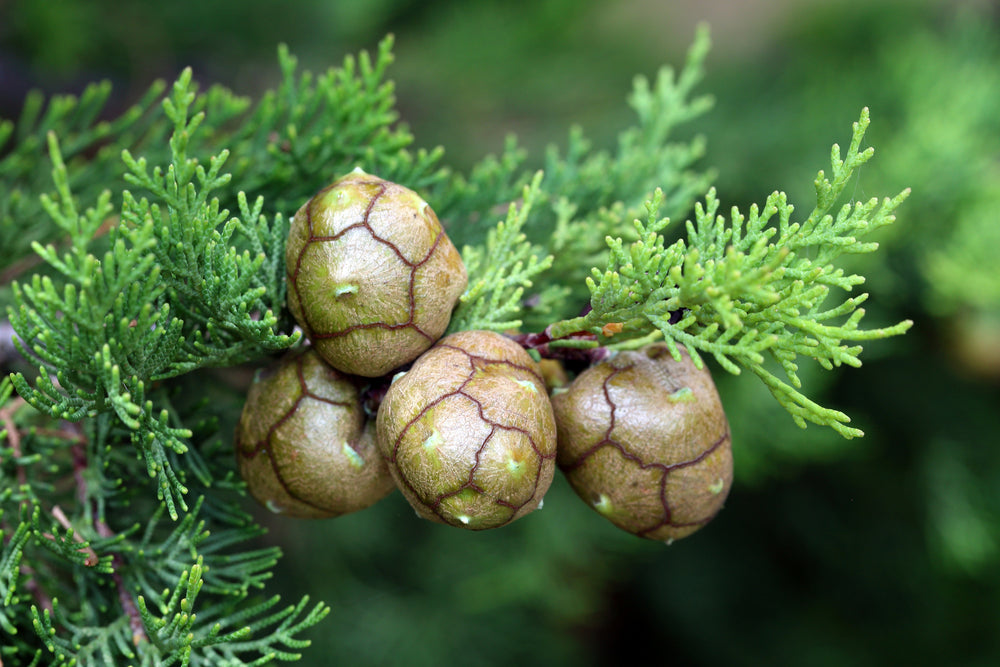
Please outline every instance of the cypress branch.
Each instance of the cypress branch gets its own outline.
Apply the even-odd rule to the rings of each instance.
[[[731,373],[750,368],[797,421],[826,424],[848,437],[859,434],[846,415],[819,405],[804,393],[796,371],[803,355],[828,368],[860,364],[861,342],[904,332],[911,324],[862,329],[864,293],[836,299],[865,281],[835,264],[845,254],[875,251],[865,235],[888,223],[906,195],[836,206],[848,182],[873,153],[860,147],[869,118],[864,110],[843,158],[834,146],[829,177],[819,172],[814,210],[800,221],[781,192],[743,213],[734,208],[726,219],[705,172],[694,167],[704,151],[703,139],[676,140],[675,131],[710,108],[710,97],[694,97],[709,41],[701,30],[680,73],[665,67],[652,81],[637,78],[629,101],[638,117],[611,151],[595,150],[579,128],[570,131],[565,148],[546,151],[541,172],[525,170],[526,154],[514,140],[463,175],[441,167],[442,150],[409,152],[413,137],[398,122],[392,85],[386,79],[393,39],[321,75],[301,71],[285,46],[278,49],[281,83],[255,103],[216,86],[199,92],[188,69],[170,88],[156,83],[132,109],[113,121],[98,121],[110,92],[105,83],[87,89],[80,99],[29,97],[18,122],[0,122],[0,177],[10,196],[0,203],[0,260],[13,284],[9,314],[18,351],[38,369],[33,382],[17,372],[0,382],[0,659],[13,664],[257,664],[296,659],[308,642],[302,635],[330,610],[305,598],[287,607],[262,592],[281,552],[247,544],[264,530],[238,506],[244,488],[233,473],[230,433],[219,433],[212,405],[183,397],[184,382],[205,382],[207,368],[262,361],[299,341],[285,308],[284,248],[289,214],[331,179],[358,166],[426,194],[463,252],[470,280],[449,329],[535,330],[516,339],[539,353],[588,360],[660,339],[698,359],[708,354]],[[690,214],[682,230],[669,221]]]
[[[831,307],[825,306],[832,287],[848,291],[865,280],[860,275],[846,275],[832,263],[843,254],[873,252],[878,244],[859,241],[865,235],[894,221],[894,210],[907,198],[908,189],[892,198],[843,205],[835,217],[831,212],[855,170],[873,156],[873,149],[859,149],[870,120],[865,108],[854,127],[850,146],[843,160],[836,144],[831,153],[831,180],[820,170],[815,182],[817,205],[802,223],[790,221],[794,209],[781,191],[771,194],[761,209],[753,205],[746,217],[734,207],[728,220],[717,214],[719,203],[712,189],[695,210],[695,219],[686,223],[687,237],[667,246],[663,233],[671,221],[657,216],[664,197],[659,191],[646,205],[646,221],[635,220],[636,241],[627,246],[621,237],[606,239],[611,254],[603,272],[595,267],[587,283],[591,293],[591,312],[550,326],[546,333],[554,340],[584,331],[593,335],[597,343],[617,347],[659,332],[678,359],[681,344],[700,365],[702,352],[709,354],[727,371],[738,374],[742,365],[757,375],[801,427],[808,421],[831,427],[846,438],[863,435],[861,431],[847,426],[848,415],[820,406],[799,391],[797,356],[807,355],[828,370],[843,364],[859,366],[861,346],[848,344],[902,334],[913,324],[908,320],[889,327],[866,330],[860,328],[866,294],[851,297]],[[783,370],[784,381],[765,366],[768,357]],[[612,336],[605,335],[609,324],[622,324]]]

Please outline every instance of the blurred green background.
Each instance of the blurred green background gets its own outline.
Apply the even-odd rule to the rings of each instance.
[[[0,114],[15,118],[26,90],[79,91],[88,80],[110,78],[122,108],[158,77],[170,78],[189,64],[203,83],[218,81],[251,96],[277,81],[276,44],[285,41],[307,69],[320,70],[394,32],[399,110],[422,146],[444,145],[447,163],[464,170],[514,132],[539,164],[546,144],[564,144],[568,125],[579,124],[598,146],[608,146],[632,118],[624,100],[635,74],[653,75],[663,63],[680,65],[699,21],[711,25],[714,45],[702,91],[716,96],[715,108],[688,130],[709,140],[703,166],[716,169],[720,199],[743,208],[782,188],[804,213],[812,206],[812,178],[829,163],[829,145],[846,141],[863,105],[874,118],[867,139],[878,151],[853,184],[858,200],[914,188],[894,227],[880,233],[881,251],[850,266],[869,276],[869,326],[912,318],[916,326],[902,339],[869,343],[862,368],[802,374],[817,399],[851,414],[868,436],[851,442],[816,427],[799,430],[754,378],[715,373],[734,433],[738,479],[726,508],[709,528],[669,548],[622,534],[579,502],[558,476],[542,511],[501,530],[471,534],[417,520],[398,494],[360,514],[325,522],[282,522],[260,513],[271,530],[266,540],[286,550],[271,587],[292,601],[307,593],[332,605],[332,614],[312,634],[303,665],[615,665],[652,656],[656,665],[760,665],[1000,665],[1000,205],[1000,10],[992,2],[780,1],[534,0],[528,1],[386,0],[215,3],[202,1],[0,0]]]

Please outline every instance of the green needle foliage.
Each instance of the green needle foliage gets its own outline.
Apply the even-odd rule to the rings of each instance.
[[[635,221],[637,240],[626,247],[621,238],[609,239],[610,257],[605,271],[594,268],[589,283],[592,310],[587,315],[553,324],[549,335],[557,339],[582,330],[596,334],[601,342],[612,343],[602,334],[609,323],[622,326],[614,336],[615,347],[628,347],[662,336],[679,359],[677,344],[682,344],[697,362],[701,352],[711,354],[724,369],[738,374],[742,365],[757,375],[801,427],[807,420],[833,428],[846,438],[864,435],[860,430],[846,426],[848,415],[818,405],[799,391],[798,358],[806,355],[828,370],[843,364],[859,367],[861,346],[852,343],[901,334],[913,324],[909,320],[887,328],[860,329],[866,293],[829,304],[831,287],[848,291],[865,280],[858,274],[847,275],[833,263],[843,254],[874,252],[878,244],[859,239],[894,220],[893,212],[909,194],[908,189],[893,198],[845,204],[834,215],[832,211],[855,170],[870,159],[874,151],[860,148],[869,120],[867,108],[855,126],[847,154],[842,160],[839,147],[833,146],[830,179],[820,170],[815,182],[817,204],[804,222],[791,222],[793,209],[782,192],[772,193],[761,209],[753,205],[746,217],[734,208],[729,222],[717,212],[720,204],[712,189],[696,208],[695,220],[686,222],[687,237],[667,246],[662,233],[670,221],[657,215],[664,196],[659,192],[647,205],[647,221]],[[766,355],[781,367],[787,382],[765,367]]]
[[[78,99],[29,97],[19,121],[0,121],[0,256],[16,347],[28,363],[0,381],[0,654],[2,664],[258,665],[297,658],[309,642],[302,636],[330,610],[305,598],[289,607],[261,593],[281,553],[249,544],[264,531],[241,507],[244,491],[233,470],[231,416],[240,404],[222,378],[229,367],[265,362],[300,340],[285,309],[284,248],[289,216],[316,191],[356,166],[419,191],[429,200],[462,250],[470,280],[449,329],[529,330],[556,352],[560,346],[626,348],[659,338],[699,359],[707,353],[731,373],[748,367],[802,426],[808,421],[830,426],[846,437],[861,435],[844,414],[815,404],[803,391],[797,373],[799,356],[810,357],[824,368],[860,364],[860,342],[902,333],[911,323],[862,330],[864,294],[838,299],[865,279],[835,266],[842,255],[876,250],[863,236],[888,223],[906,195],[836,206],[851,178],[873,151],[860,148],[869,117],[864,110],[844,158],[834,146],[831,172],[816,179],[817,204],[801,222],[780,192],[748,212],[721,216],[708,173],[694,169],[705,141],[673,139],[675,129],[709,109],[709,97],[692,97],[708,47],[707,32],[700,32],[680,75],[666,67],[653,83],[638,78],[630,101],[638,117],[612,151],[595,150],[579,130],[571,130],[566,150],[549,149],[540,171],[525,169],[526,155],[513,141],[463,175],[441,166],[442,150],[409,152],[413,138],[398,122],[391,84],[385,78],[392,40],[319,76],[297,72],[295,58],[279,48],[282,81],[255,104],[217,86],[199,93],[189,69],[170,88],[158,83],[129,111],[113,121],[99,121],[110,92],[106,84],[92,86]],[[667,242],[668,221],[691,214],[685,237]]]
[[[501,332],[520,328],[523,323],[521,319],[510,319],[521,312],[524,289],[532,287],[532,279],[552,266],[554,256],[550,255],[539,258],[541,251],[530,243],[522,230],[541,194],[542,172],[538,172],[529,186],[524,187],[521,207],[511,203],[506,220],[499,222],[495,228],[488,231],[485,243],[480,247],[465,246],[462,255],[469,277],[469,286],[460,298],[449,325],[448,332],[476,329]],[[546,297],[550,301],[565,295],[565,291],[559,285],[553,285]],[[494,261],[498,257],[506,258],[504,263]]]
[[[657,189],[661,192],[661,213],[672,216],[684,215],[709,186],[712,174],[695,170],[694,165],[704,152],[704,140],[676,141],[672,135],[677,128],[705,113],[713,103],[709,96],[692,97],[694,89],[704,76],[703,63],[710,44],[707,29],[700,29],[688,53],[686,65],[678,75],[672,67],[663,67],[652,84],[643,76],[636,77],[628,102],[636,114],[636,123],[619,134],[615,151],[596,150],[579,127],[571,127],[565,150],[551,145],[544,155],[542,178],[523,168],[526,155],[511,137],[500,157],[489,156],[474,167],[468,177],[454,176],[446,192],[431,199],[443,220],[450,221],[449,234],[456,243],[472,246],[462,255],[474,261],[475,254],[497,258],[483,243],[484,236],[490,244],[487,228],[494,220],[492,213],[521,197],[526,209],[517,213],[522,220],[514,224],[510,218],[503,225],[512,240],[515,236],[514,225],[524,233],[520,248],[511,248],[513,262],[533,256],[553,258],[544,271],[538,272],[535,284],[546,287],[521,305],[525,327],[540,329],[559,318],[575,315],[588,295],[585,282],[591,267],[600,265],[607,258],[606,235],[631,237],[631,223]],[[486,284],[499,292],[531,286],[518,278],[499,284],[493,275]],[[491,328],[489,320],[468,321],[466,327]]]

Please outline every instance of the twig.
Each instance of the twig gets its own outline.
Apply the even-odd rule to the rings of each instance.
[[[551,326],[539,333],[513,334],[507,336],[528,350],[535,350],[542,358],[557,359],[567,361],[577,361],[591,364],[599,362],[605,359],[611,354],[607,348],[598,345],[597,336],[588,332],[580,331],[556,338],[551,335]]]
[[[22,457],[20,432],[14,420],[14,412],[26,402],[22,398],[16,397],[4,408],[0,410],[0,423],[6,432],[15,461]],[[24,588],[29,591],[39,607],[50,612],[54,609],[51,599],[38,583],[35,574],[35,570],[26,564],[22,564],[19,568]],[[24,487],[27,483],[26,472],[22,464],[15,463],[15,472],[19,486]],[[0,525],[4,528],[5,543],[9,534],[5,521],[0,521]],[[23,498],[20,505],[24,505],[29,501]]]
[[[136,604],[126,587],[124,581],[119,572],[124,565],[124,561],[118,553],[112,555],[113,568],[111,575],[116,587],[119,603],[129,620],[129,626],[132,632],[133,645],[138,646],[142,643],[148,641],[148,637]],[[98,534],[106,538],[115,535],[103,520],[99,519],[94,523]]]
[[[129,620],[129,626],[132,632],[132,641],[135,646],[148,640],[142,620],[136,604],[129,592],[119,571],[124,567],[124,561],[119,553],[113,553],[112,558],[112,569],[111,576],[116,588],[119,603]],[[79,438],[72,448],[74,478],[77,489],[77,498],[84,507],[89,506],[91,511],[96,532],[102,538],[114,537],[114,533],[101,517],[97,515],[94,503],[88,503],[87,484],[84,472],[88,464],[86,452],[84,445],[86,441],[82,433],[79,433]]]
[[[51,514],[64,529],[73,531],[73,536],[75,541],[81,544],[85,542],[78,532],[74,528],[60,507],[57,505],[52,508]],[[81,547],[82,551],[88,555],[84,563],[89,567],[97,565],[99,559],[95,551],[88,545]],[[51,539],[55,537],[45,532],[44,537]]]

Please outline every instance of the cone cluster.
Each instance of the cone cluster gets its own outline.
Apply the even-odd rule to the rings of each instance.
[[[398,488],[420,517],[463,528],[484,529],[505,525],[540,507],[558,465],[579,497],[616,526],[639,536],[668,542],[696,531],[720,510],[733,480],[729,427],[708,369],[697,369],[689,357],[674,358],[665,344],[618,354],[581,372],[571,384],[550,390],[545,380],[563,372],[546,359],[544,370],[516,341],[491,331],[465,331],[442,337],[468,280],[463,262],[429,205],[410,189],[355,170],[318,193],[298,211],[292,222],[286,255],[289,308],[311,345],[289,354],[251,386],[236,434],[237,463],[251,494],[270,510],[295,517],[334,517],[367,507]],[[376,410],[363,407],[388,384]]]

